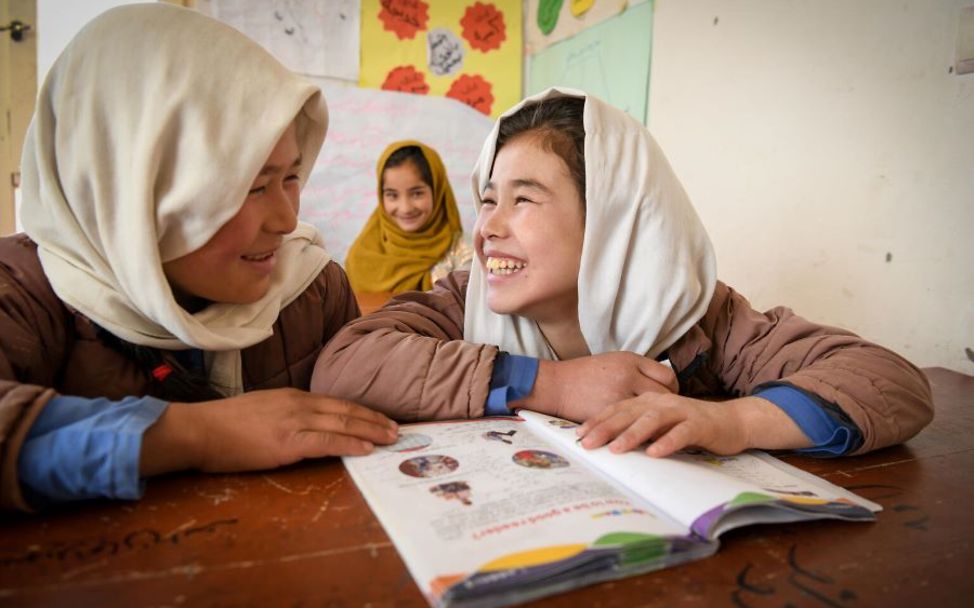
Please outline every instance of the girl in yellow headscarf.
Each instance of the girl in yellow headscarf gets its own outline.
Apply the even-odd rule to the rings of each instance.
[[[430,290],[435,281],[451,272],[469,268],[473,249],[464,241],[458,208],[441,159],[434,150],[418,141],[405,140],[396,142],[387,147],[377,162],[378,196],[379,204],[349,251],[346,262],[346,269],[354,291],[398,293],[411,290]]]

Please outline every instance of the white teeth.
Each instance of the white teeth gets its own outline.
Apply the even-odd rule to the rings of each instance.
[[[248,261],[263,261],[270,258],[274,253],[268,253],[266,254],[250,256],[243,256],[244,259]]]
[[[527,263],[506,258],[500,258],[488,257],[486,264],[486,268],[491,274],[500,275],[509,275],[519,271],[527,266]]]

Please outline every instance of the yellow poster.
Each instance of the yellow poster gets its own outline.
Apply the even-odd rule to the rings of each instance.
[[[489,116],[496,117],[520,100],[522,83],[522,0],[362,0],[360,87],[365,87],[455,98]]]

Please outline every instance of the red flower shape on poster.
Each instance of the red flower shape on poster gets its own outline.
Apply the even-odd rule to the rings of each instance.
[[[446,96],[460,101],[489,116],[494,99],[492,92],[492,85],[480,75],[460,75],[452,84]]]
[[[380,89],[420,94],[427,94],[430,86],[426,83],[424,74],[416,69],[413,65],[394,67],[387,75]]]
[[[493,4],[485,4],[477,2],[468,8],[460,22],[463,29],[463,38],[467,40],[472,48],[485,52],[498,49],[506,39],[506,30],[503,13],[499,11]]]
[[[380,0],[381,7],[378,17],[382,22],[385,30],[393,32],[400,40],[407,39],[413,39],[418,31],[426,30],[429,17],[428,4],[420,0]]]

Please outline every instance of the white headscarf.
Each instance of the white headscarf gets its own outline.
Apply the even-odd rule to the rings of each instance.
[[[485,143],[472,177],[475,203],[479,209],[493,165],[500,122],[531,102],[566,96],[584,98],[586,209],[584,236],[578,280],[578,313],[582,334],[592,354],[622,350],[656,357],[681,337],[705,314],[716,284],[716,263],[711,243],[686,194],[650,133],[629,115],[584,92],[563,88],[554,88],[523,100],[501,116]],[[546,359],[556,358],[534,321],[523,317],[495,314],[486,306],[487,284],[482,267],[474,263],[466,296],[464,338],[469,341],[497,345],[504,351]]]
[[[249,305],[216,303],[193,315],[177,304],[161,265],[202,247],[241,208],[251,184],[285,130],[295,122],[302,163],[299,176],[304,184],[324,140],[328,114],[320,89],[286,69],[258,45],[230,27],[191,10],[160,3],[117,7],[97,17],[78,33],[52,67],[40,92],[35,114],[26,136],[22,162],[24,200],[22,211],[24,229],[37,244],[44,271],[59,298],[107,330],[131,343],[165,349],[198,348],[214,352],[209,371],[210,380],[234,393],[242,390],[239,350],[268,338],[280,311],[312,282],[329,260],[316,229],[304,223],[284,239],[267,295]]]

